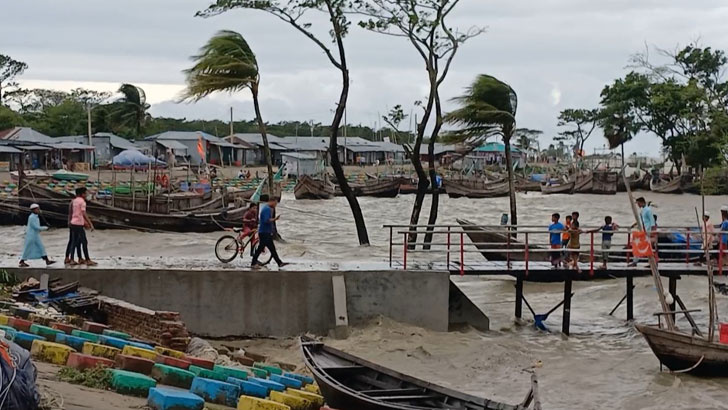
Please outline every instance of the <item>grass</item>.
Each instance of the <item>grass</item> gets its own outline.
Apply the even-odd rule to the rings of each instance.
[[[107,367],[98,366],[94,368],[81,371],[68,367],[63,367],[58,373],[58,378],[59,380],[73,384],[78,384],[87,387],[105,390],[109,390],[111,387],[112,376]]]

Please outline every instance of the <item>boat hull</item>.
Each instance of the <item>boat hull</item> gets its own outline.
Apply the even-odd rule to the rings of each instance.
[[[487,183],[483,181],[476,180],[472,181],[465,181],[443,180],[443,188],[450,198],[459,198],[463,197],[472,198],[487,198],[504,197],[509,195],[510,191],[508,182],[501,182]]]
[[[323,180],[315,179],[309,176],[305,175],[299,178],[294,189],[294,195],[297,200],[314,199],[330,199],[334,197],[335,191],[334,185],[326,179]]]
[[[592,185],[591,189],[591,193],[595,194],[608,195],[612,195],[616,194],[618,187],[618,183],[619,175],[617,172],[603,171],[596,171],[592,173],[593,177]]]
[[[565,183],[557,185],[553,185],[541,184],[541,192],[546,195],[553,194],[573,194],[575,190],[576,181]]]
[[[661,363],[673,371],[683,371],[690,369],[689,373],[697,375],[728,377],[728,344],[712,343],[700,337],[647,325],[635,324],[637,329],[644,337],[650,347]]]

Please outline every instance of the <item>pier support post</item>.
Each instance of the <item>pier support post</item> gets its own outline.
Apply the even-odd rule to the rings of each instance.
[[[570,312],[572,292],[572,280],[570,277],[565,280],[564,285],[564,297],[563,314],[562,329],[562,333],[568,336],[570,333],[569,329],[570,327]]]
[[[515,288],[516,286],[515,303],[515,317],[520,320],[522,317],[523,293],[523,278],[517,277],[516,283]]]
[[[633,276],[627,276],[626,281],[626,288],[627,316],[627,320],[634,320],[633,309]]]
[[[670,310],[674,312],[676,310],[676,306],[675,297],[677,294],[677,277],[673,276],[669,276],[669,293],[672,295],[673,301],[669,306]],[[675,314],[671,314],[671,316],[674,323],[675,320]]]

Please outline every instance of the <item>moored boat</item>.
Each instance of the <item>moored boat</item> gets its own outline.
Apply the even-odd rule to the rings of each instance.
[[[629,178],[628,181],[631,192],[632,191],[642,188],[644,178],[638,174],[632,176],[634,177]],[[618,178],[617,185],[617,192],[626,192],[626,186],[623,178]]]
[[[500,230],[479,227],[467,220],[457,219],[457,223],[461,225],[465,233],[471,241],[481,253],[486,260],[493,261],[521,261],[525,260],[525,244],[513,238],[509,240],[508,236],[502,229]],[[549,256],[544,247],[536,245],[529,245],[529,250],[538,250],[529,254],[529,261],[549,261]],[[508,248],[512,251],[509,258],[508,253]]]
[[[523,192],[537,192],[541,191],[541,182],[537,181],[521,176],[517,176],[515,183],[517,190]]]
[[[728,345],[717,342],[711,342],[701,336],[690,334],[649,325],[635,324],[636,329],[643,335],[650,347],[661,363],[673,371],[683,372],[687,371],[699,375],[728,377]]]
[[[592,174],[592,182],[591,193],[596,194],[602,194],[609,195],[616,194],[617,190],[618,173],[613,171],[594,171]]]
[[[593,175],[592,171],[587,173],[578,175],[575,180],[574,191],[576,193],[591,193],[593,186]]]
[[[558,184],[551,184],[545,183],[541,185],[541,192],[546,195],[551,194],[573,194],[575,189],[576,181],[572,181]]]
[[[90,175],[78,172],[74,172],[63,170],[58,170],[51,175],[53,179],[65,181],[84,181],[88,180],[89,176]]]
[[[32,181],[37,181],[51,178],[51,175],[47,172],[43,170],[24,170],[23,173],[23,179],[25,182]],[[19,171],[10,171],[11,180],[15,182],[19,182],[20,177],[19,175]]]
[[[301,337],[301,345],[304,361],[317,383],[328,406],[333,408],[355,410],[446,410],[514,410],[527,409],[532,403],[539,402],[534,396],[533,388],[521,404],[511,405],[462,393],[421,380],[364,360],[305,337]]]
[[[508,181],[488,182],[481,180],[457,180],[445,179],[443,182],[443,187],[449,197],[454,198],[466,197],[469,198],[491,198],[508,196],[510,191]]]
[[[334,184],[330,182],[326,176],[322,179],[314,179],[312,176],[304,175],[299,177],[294,188],[294,195],[297,200],[308,199],[329,199],[334,197],[335,191]]]
[[[659,193],[684,193],[694,189],[695,185],[692,176],[688,175],[683,175],[681,176],[676,176],[669,180],[658,178],[652,178],[650,181],[650,190]]]
[[[362,183],[349,183],[350,187],[356,196],[367,196],[385,198],[392,198],[397,196],[400,191],[401,180],[399,179],[378,178],[365,181]],[[335,187],[335,196],[342,196],[343,194],[338,184]]]

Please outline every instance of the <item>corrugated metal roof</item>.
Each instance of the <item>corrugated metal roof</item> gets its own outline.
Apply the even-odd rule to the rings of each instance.
[[[263,145],[262,135],[258,133],[236,133],[231,136],[247,143],[256,145],[261,146]],[[285,139],[272,134],[266,134],[269,144],[281,144]],[[230,140],[230,135],[225,139]]]
[[[145,140],[158,140],[162,139],[167,140],[175,140],[182,141],[197,140],[201,137],[206,140],[212,142],[217,142],[221,141],[221,139],[210,134],[200,131],[167,131],[162,133],[146,137]]]
[[[0,132],[0,139],[15,141],[29,142],[42,143],[50,143],[54,142],[54,139],[31,128],[27,127],[16,127],[11,129]]]
[[[23,152],[19,150],[10,146],[2,145],[0,145],[0,153],[6,153],[17,154]]]
[[[138,148],[133,142],[121,137],[108,133],[100,133],[100,136],[104,137],[108,137],[110,145],[116,148],[124,150],[130,149],[133,150]]]
[[[289,157],[301,160],[318,160],[318,159],[315,155],[302,153],[292,152],[286,152],[281,154],[281,156],[285,157]]]
[[[222,141],[210,141],[210,144],[222,147],[237,148],[243,149],[245,147],[241,146],[240,146],[224,141],[220,140]]]
[[[156,142],[165,147],[174,150],[183,150],[187,151],[188,147],[178,141],[172,140],[157,140]]]
[[[48,145],[56,149],[67,150],[93,150],[96,148],[90,145],[82,144],[75,142],[56,142]]]

